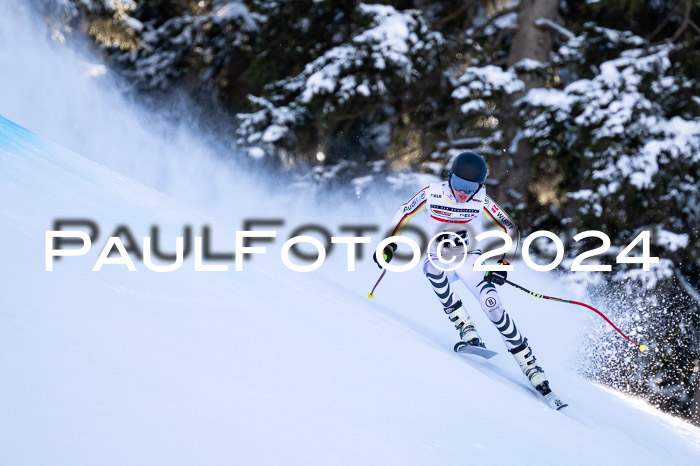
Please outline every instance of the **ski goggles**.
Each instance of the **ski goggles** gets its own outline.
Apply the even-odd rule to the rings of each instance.
[[[472,195],[479,191],[483,185],[483,183],[479,183],[461,178],[454,174],[450,174],[450,183],[452,188],[457,191],[463,191],[468,194]]]

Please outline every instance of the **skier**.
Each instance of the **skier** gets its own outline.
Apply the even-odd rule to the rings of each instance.
[[[423,266],[423,271],[442,305],[447,316],[459,332],[461,341],[455,345],[455,351],[465,345],[486,348],[459,296],[450,286],[459,279],[480,303],[482,309],[500,332],[506,347],[537,391],[544,395],[551,393],[545,373],[536,361],[528,342],[504,308],[495,286],[505,284],[507,271],[481,272],[473,271],[474,263],[482,252],[475,244],[474,237],[482,232],[482,218],[486,218],[515,239],[511,257],[515,256],[520,238],[518,228],[508,215],[486,193],[487,166],[483,158],[474,152],[463,152],[453,160],[447,181],[432,183],[400,207],[392,222],[394,228],[391,236],[400,235],[412,219],[417,218],[422,214],[425,221],[425,229],[430,239],[443,232],[438,240],[432,242]],[[390,262],[396,249],[396,243],[391,243],[383,249],[384,260]],[[453,270],[448,269],[461,261],[465,253],[467,245],[467,257],[463,264]],[[444,243],[438,251],[438,242],[451,236],[452,244]],[[497,263],[509,265],[504,254]],[[373,260],[382,268],[376,259],[376,251]],[[440,261],[439,253],[445,261]]]

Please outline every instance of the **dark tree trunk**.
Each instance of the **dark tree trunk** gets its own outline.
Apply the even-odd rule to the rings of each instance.
[[[689,415],[692,422],[697,425],[700,425],[700,388],[696,388],[693,394],[691,401],[690,411]]]
[[[508,67],[512,66],[523,59],[528,58],[547,63],[552,47],[551,33],[547,30],[539,27],[534,23],[540,18],[556,20],[559,0],[521,0],[518,15],[518,27],[513,37],[508,59]],[[491,162],[493,176],[501,181],[495,191],[497,198],[502,202],[513,205],[519,204],[531,196],[530,163],[530,149],[526,141],[521,140],[507,149],[506,153]],[[518,77],[526,84],[525,92],[519,94],[507,96],[502,103],[502,125],[506,141],[513,141],[517,133],[517,114],[513,108],[513,103],[531,88],[542,87],[544,83],[543,77],[524,74]]]

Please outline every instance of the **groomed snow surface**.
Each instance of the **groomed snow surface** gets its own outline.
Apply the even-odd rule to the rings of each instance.
[[[152,273],[137,259],[137,273],[121,265],[106,265],[101,272],[90,271],[109,233],[122,223],[141,239],[155,223],[161,228],[161,250],[172,251],[183,224],[212,225],[217,250],[234,250],[233,231],[242,226],[211,218],[0,118],[0,284],[0,465],[317,465],[614,464],[686,465],[700,462],[700,429],[577,376],[575,361],[584,327],[597,316],[577,307],[535,299],[512,288],[500,288],[506,307],[529,339],[556,392],[571,406],[558,413],[540,401],[501,343],[500,336],[463,288],[459,288],[487,345],[501,353],[490,361],[452,352],[456,336],[420,270],[387,275],[371,301],[365,296],[380,273],[370,260],[361,261],[356,272],[344,272],[345,252],[337,249],[319,271],[306,274],[289,271],[278,257],[282,236],[237,272],[232,261],[228,272],[194,272],[191,257],[177,273]],[[62,258],[50,273],[44,270],[45,232],[56,218],[91,218],[100,225],[100,235],[88,256]],[[573,293],[547,274],[534,273],[518,263],[511,279],[538,292],[565,298]],[[293,225],[299,216],[291,206],[286,220]],[[362,218],[345,218],[346,223],[362,223]]]

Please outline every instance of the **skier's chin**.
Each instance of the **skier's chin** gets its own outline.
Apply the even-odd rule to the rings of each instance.
[[[455,193],[455,197],[458,203],[466,203],[469,197],[466,193],[464,194],[457,192]]]

